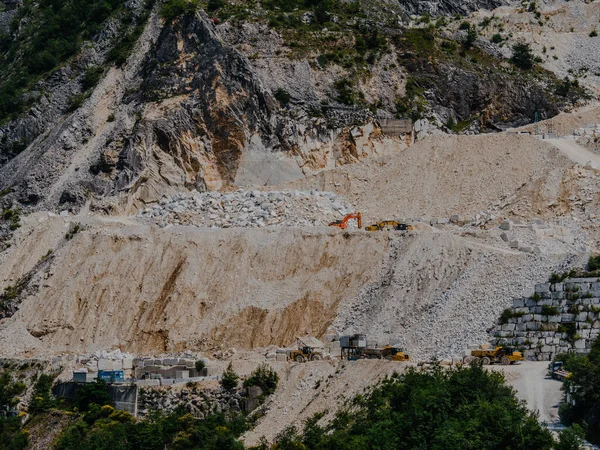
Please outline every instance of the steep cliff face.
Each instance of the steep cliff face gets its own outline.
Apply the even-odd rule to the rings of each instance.
[[[76,210],[90,200],[92,208],[108,212],[130,212],[181,190],[219,190],[241,185],[266,185],[282,183],[343,164],[354,163],[371,154],[387,154],[407,147],[403,141],[383,137],[376,120],[406,115],[440,130],[479,132],[530,121],[536,111],[544,119],[577,98],[556,98],[556,79],[542,69],[528,74],[512,67],[491,44],[479,40],[464,48],[465,32],[404,23],[395,15],[377,15],[369,8],[376,6],[412,14],[427,12],[446,15],[495,6],[504,2],[365,2],[341,3],[333,11],[240,9],[236,2],[226,2],[210,15],[220,16],[223,22],[200,11],[166,21],[159,15],[160,5],[148,0],[113,1],[118,14],[109,15],[75,55],[43,76],[23,96],[26,112],[20,115],[8,114],[0,130],[0,185],[4,207],[17,206],[34,209]],[[19,42],[35,9],[17,16],[13,42]]]

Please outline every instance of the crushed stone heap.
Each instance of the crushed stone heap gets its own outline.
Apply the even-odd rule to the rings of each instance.
[[[200,227],[217,228],[283,226],[323,226],[334,220],[341,219],[344,215],[353,211],[353,207],[342,197],[330,192],[310,191],[273,191],[265,192],[254,190],[248,191],[241,190],[231,193],[207,192],[203,193],[195,192],[176,194],[170,198],[162,198],[160,203],[139,211],[138,217],[148,218],[161,227],[172,225],[192,225]]]

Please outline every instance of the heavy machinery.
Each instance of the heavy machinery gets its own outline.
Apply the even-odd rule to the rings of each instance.
[[[393,230],[397,230],[402,231],[413,230],[413,226],[403,223],[391,220],[384,220],[371,225],[365,227],[365,231],[372,231]]]
[[[358,229],[362,228],[362,217],[360,212],[356,213],[352,213],[347,215],[341,220],[336,221],[329,223],[329,226],[336,226],[342,229],[346,229],[348,225],[348,221],[354,219],[358,220],[357,221]]]
[[[323,354],[308,346],[299,347],[299,350],[293,350],[289,352],[288,357],[290,359],[300,363],[308,361],[314,361],[323,359]]]
[[[553,378],[558,380],[563,381],[571,375],[571,372],[564,370],[564,365],[562,361],[552,361],[549,366],[549,375]]]
[[[360,354],[363,358],[374,359],[383,359],[395,361],[408,361],[410,358],[408,354],[404,353],[402,349],[394,347],[388,345],[382,348],[368,348],[362,349]]]
[[[482,365],[487,365],[495,363],[500,363],[504,365],[509,365],[524,359],[521,352],[515,351],[511,348],[498,346],[493,349],[479,349],[471,351],[471,357],[466,357],[465,362],[481,361]]]
[[[346,335],[340,337],[341,358],[351,361],[361,359],[385,359],[395,361],[408,361],[410,356],[403,352],[402,349],[388,345],[382,348],[367,347],[367,338],[365,334],[355,334],[353,335]]]

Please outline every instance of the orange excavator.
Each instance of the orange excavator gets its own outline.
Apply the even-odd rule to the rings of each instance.
[[[336,221],[329,223],[329,226],[336,226],[342,229],[347,229],[349,219],[350,220],[355,219],[357,220],[358,228],[362,228],[362,220],[361,213],[359,212],[357,213],[352,213],[347,215],[341,220]]]

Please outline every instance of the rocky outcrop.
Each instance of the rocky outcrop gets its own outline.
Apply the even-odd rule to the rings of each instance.
[[[474,11],[481,9],[491,10],[501,6],[509,4],[509,0],[468,0],[464,1],[448,0],[431,0],[427,1],[411,0],[403,0],[398,2],[407,14],[416,15],[420,15],[426,13],[432,16],[453,16],[458,14],[462,15],[466,15]]]

